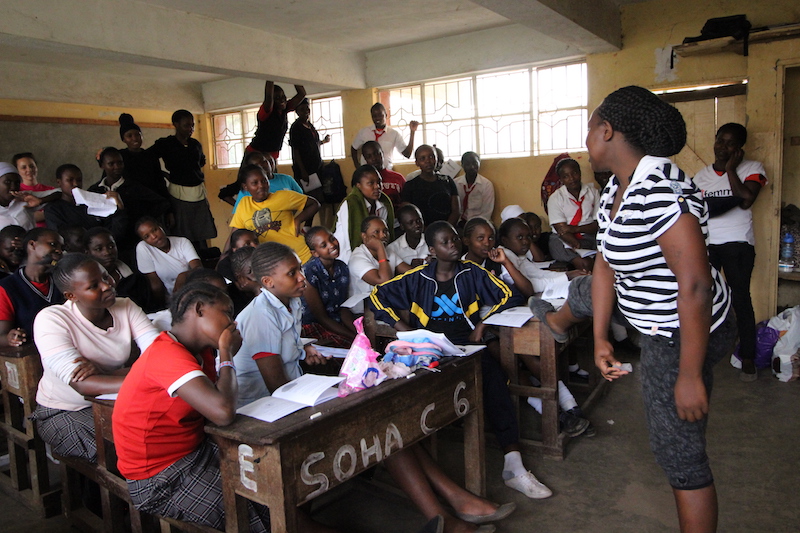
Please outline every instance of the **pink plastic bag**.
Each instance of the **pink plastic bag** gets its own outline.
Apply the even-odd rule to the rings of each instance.
[[[340,375],[347,378],[339,384],[338,396],[343,397],[354,392],[377,385],[387,378],[377,363],[378,353],[371,348],[370,342],[363,330],[363,316],[353,322],[358,334],[354,340],[341,367]]]

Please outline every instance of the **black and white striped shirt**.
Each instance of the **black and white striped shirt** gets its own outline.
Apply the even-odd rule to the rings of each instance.
[[[598,212],[599,231],[597,237],[598,249],[615,273],[615,287],[619,308],[633,326],[643,334],[670,336],[679,326],[677,307],[678,282],[674,274],[667,265],[657,240],[663,234],[685,213],[693,214],[699,221],[707,245],[708,239],[707,223],[708,211],[701,193],[690,178],[667,158],[645,156],[639,163],[626,190],[614,220],[610,219],[615,196],[619,185],[616,176],[612,177],[601,196]],[[711,266],[713,283],[712,332],[723,322],[730,305],[729,289],[717,271]]]

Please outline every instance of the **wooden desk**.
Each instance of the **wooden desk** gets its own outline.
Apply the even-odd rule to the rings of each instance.
[[[501,351],[501,364],[509,379],[509,389],[512,395],[516,397],[517,417],[519,418],[519,403],[529,397],[537,397],[542,399],[542,441],[520,438],[520,444],[526,448],[539,450],[548,455],[561,460],[565,454],[565,445],[569,438],[559,430],[558,382],[561,368],[566,366],[566,361],[560,358],[561,354],[573,345],[574,341],[580,337],[586,338],[588,333],[589,348],[593,353],[592,342],[592,321],[587,321],[575,326],[570,330],[567,342],[559,343],[554,340],[548,328],[534,317],[521,328],[499,326],[499,332]],[[539,356],[541,373],[540,377],[541,387],[534,387],[529,383],[521,384],[518,360],[518,356]],[[596,372],[591,372],[589,398],[581,407],[586,410],[602,391],[606,381],[597,377]]]
[[[3,419],[0,423],[0,432],[5,433],[10,463],[8,473],[0,473],[0,490],[15,498],[36,511],[39,516],[46,517],[57,515],[60,511],[60,491],[57,485],[51,482],[48,471],[48,462],[45,452],[45,443],[39,436],[35,426],[28,418],[36,408],[36,395],[39,381],[43,372],[39,355],[33,342],[29,342],[20,347],[7,347],[0,350],[0,378],[2,382]]]
[[[480,357],[479,353],[469,357],[444,359],[440,367],[442,372],[419,371],[410,379],[387,380],[379,386],[296,412],[271,424],[241,415],[230,425],[223,427],[207,425],[206,430],[219,445],[226,516],[226,532],[249,531],[246,499],[269,506],[273,532],[297,533],[296,507],[316,497],[378,463],[390,454],[420,441],[441,428],[463,417],[465,437],[465,469],[467,489],[479,495],[485,495],[484,429]]]

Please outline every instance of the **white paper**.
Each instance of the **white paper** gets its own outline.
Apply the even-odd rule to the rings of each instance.
[[[485,345],[455,345],[463,352],[463,356],[468,356],[473,354],[485,348]],[[456,356],[461,356],[460,354]]]
[[[572,250],[582,258],[584,258],[593,256],[597,254],[597,250],[583,249],[579,249],[581,248],[577,249]]]
[[[308,176],[308,183],[301,179],[300,182],[304,192],[309,192],[322,187],[320,179],[317,173],[313,173]]]
[[[108,394],[104,394],[96,396],[96,399],[101,400],[116,400],[118,395],[118,393],[110,393]]]
[[[369,296],[370,292],[356,294],[350,297],[341,304],[341,306],[346,308],[351,309],[358,304],[363,302],[363,300]]]
[[[545,300],[565,299],[568,297],[568,293],[569,283],[554,283],[549,286],[542,294],[541,298]]]
[[[328,357],[344,359],[348,353],[349,349],[345,348],[334,348],[326,346],[321,346],[316,344],[312,344],[322,356]]]
[[[268,422],[273,422],[307,406],[302,404],[270,396],[266,396],[237,409],[237,413]]]
[[[326,376],[310,374],[306,374],[285,384],[274,391],[272,396],[303,404],[309,406],[315,405],[331,399],[337,396],[338,391],[335,387],[346,378],[335,376]]]
[[[452,178],[456,177],[461,170],[461,165],[457,162],[449,158],[442,166],[438,173]]]
[[[304,347],[305,346],[311,344],[317,341],[319,339],[313,338],[309,338],[301,337],[301,341]]]
[[[529,321],[533,316],[532,311],[526,306],[508,308],[500,313],[497,313],[484,320],[484,323],[488,325],[492,325],[512,327],[521,327]]]
[[[114,200],[105,196],[105,194],[95,193],[76,188],[71,191],[77,205],[87,205],[87,211],[89,215],[101,217],[108,217],[117,211],[118,206]]]
[[[455,345],[442,333],[436,333],[423,329],[418,329],[411,331],[397,331],[397,338],[400,340],[410,341],[414,339],[429,338],[430,342],[437,345],[445,356],[462,356],[466,355],[464,351]]]

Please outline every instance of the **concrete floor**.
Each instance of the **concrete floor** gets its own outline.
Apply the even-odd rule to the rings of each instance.
[[[497,525],[499,533],[547,532],[640,533],[678,530],[671,491],[649,451],[638,382],[635,373],[614,383],[589,415],[598,430],[596,437],[572,440],[565,462],[534,456],[525,457],[526,464],[556,493],[548,500],[534,501],[506,488],[499,479],[503,455],[487,436],[488,496],[498,502],[515,501],[518,507],[514,514]],[[755,383],[740,383],[736,371],[726,361],[717,365],[708,436],[708,449],[717,483],[720,505],[719,532],[800,532],[797,498],[800,460],[800,425],[795,417],[800,400],[800,383],[780,383],[766,370]],[[359,478],[315,502],[314,517],[350,533],[411,533],[425,522],[408,500],[385,485],[392,483],[385,471],[378,469],[372,482]],[[42,533],[70,531],[62,516],[40,521],[30,511],[0,494],[0,531],[7,533]],[[456,480],[463,479],[459,430],[449,429],[440,434],[440,461]],[[538,415],[526,408],[530,426]]]

